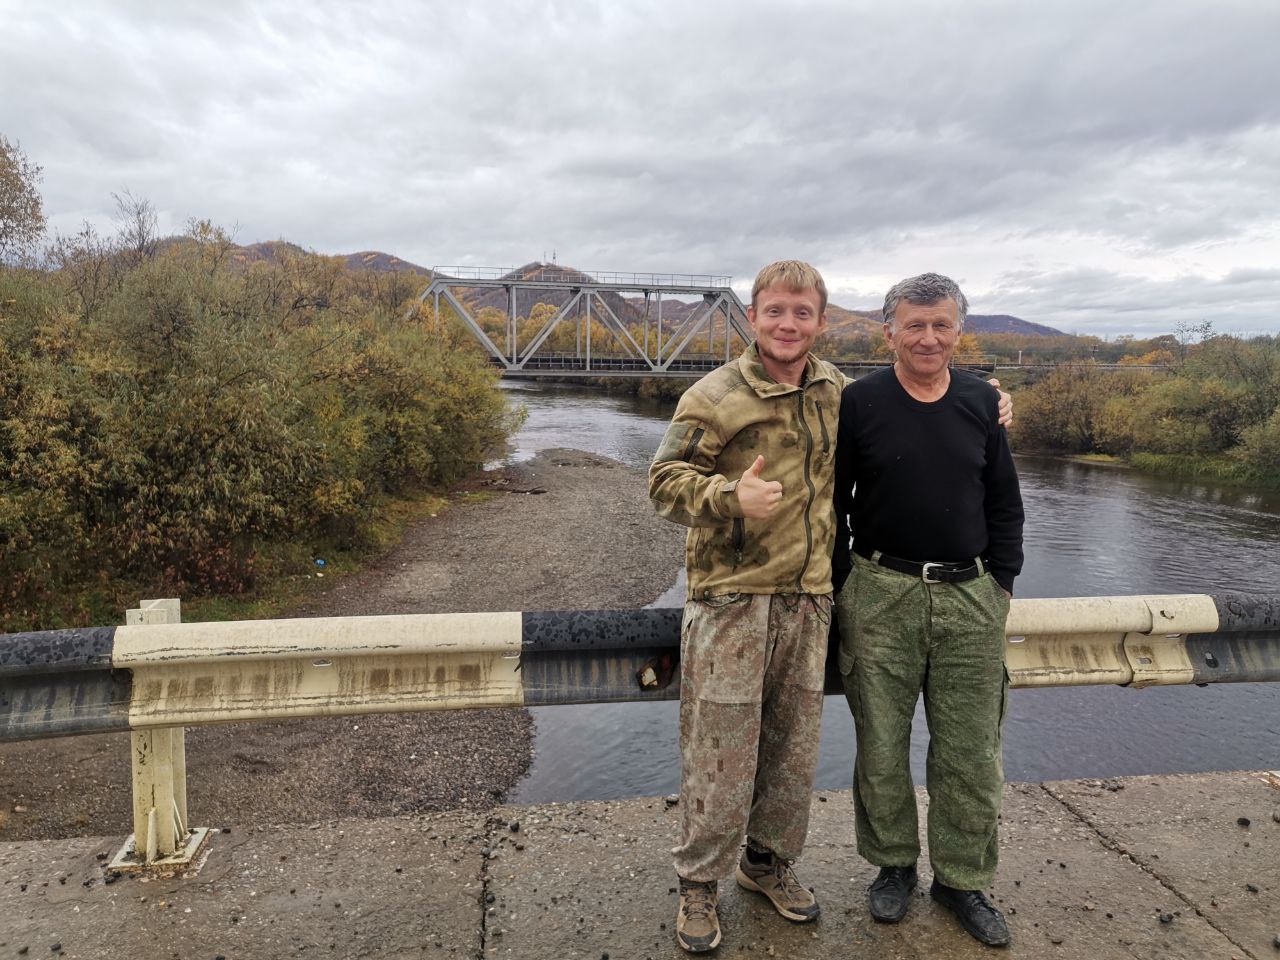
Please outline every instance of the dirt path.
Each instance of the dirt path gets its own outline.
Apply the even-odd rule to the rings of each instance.
[[[527,463],[486,474],[471,487],[496,493],[490,501],[455,506],[411,528],[399,546],[360,573],[343,579],[290,614],[308,616],[554,609],[632,608],[648,604],[671,586],[682,561],[682,530],[656,517],[646,498],[643,473],[606,459],[574,451],[550,449]],[[191,819],[198,824],[294,823],[344,816],[372,817],[461,807],[483,809],[497,804],[526,771],[531,758],[532,722],[524,709],[424,713],[196,727],[187,730],[188,780]],[[128,735],[101,735],[0,745],[0,841],[130,832]]]

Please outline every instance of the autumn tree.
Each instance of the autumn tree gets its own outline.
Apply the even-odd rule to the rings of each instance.
[[[958,341],[955,353],[959,356],[968,358],[981,356],[983,352],[982,344],[977,335],[971,332],[969,333],[962,333]]]
[[[27,158],[18,145],[0,134],[0,264],[23,259],[31,254],[44,232],[45,222],[41,198],[37,188],[41,175],[41,168]]]

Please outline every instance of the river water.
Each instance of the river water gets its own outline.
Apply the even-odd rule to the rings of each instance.
[[[1026,562],[1016,590],[1020,598],[1235,591],[1269,593],[1280,591],[1280,495],[1150,477],[1128,470],[1029,457],[1017,458],[1026,512]],[[1237,769],[1280,769],[1280,683],[1158,687],[1134,690],[1114,686],[1012,690],[1004,734],[1006,778],[1019,781]],[[536,724],[533,767],[511,799],[528,803],[675,793],[679,785],[676,702],[543,707],[532,710]],[[580,448],[639,467],[647,466],[674,406],[564,386],[508,384],[509,398],[526,406],[529,418],[514,442],[512,460],[528,459],[543,448]],[[854,742],[852,721],[843,697],[825,700],[817,787],[845,789],[850,783]],[[912,766],[917,783],[923,781],[927,735],[922,709],[913,726]],[[655,606],[683,604],[683,571],[672,570],[672,587]]]

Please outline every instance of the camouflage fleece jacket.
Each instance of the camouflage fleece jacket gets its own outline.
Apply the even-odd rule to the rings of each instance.
[[[650,468],[649,493],[660,516],[690,527],[685,547],[690,599],[703,599],[731,593],[765,594],[790,593],[826,594],[831,591],[831,554],[834,531],[833,468],[837,418],[844,377],[833,365],[809,355],[803,386],[780,384],[766,375],[753,342],[740,357],[702,378],[684,393]],[[759,454],[765,457],[761,478],[782,483],[783,500],[767,519],[745,519],[736,494],[737,481]]]

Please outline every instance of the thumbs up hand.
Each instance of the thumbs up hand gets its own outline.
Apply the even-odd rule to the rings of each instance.
[[[742,475],[738,482],[736,490],[744,516],[751,519],[764,519],[774,511],[782,499],[783,489],[779,482],[765,480],[760,476],[765,464],[764,456],[757,456],[756,460]]]

